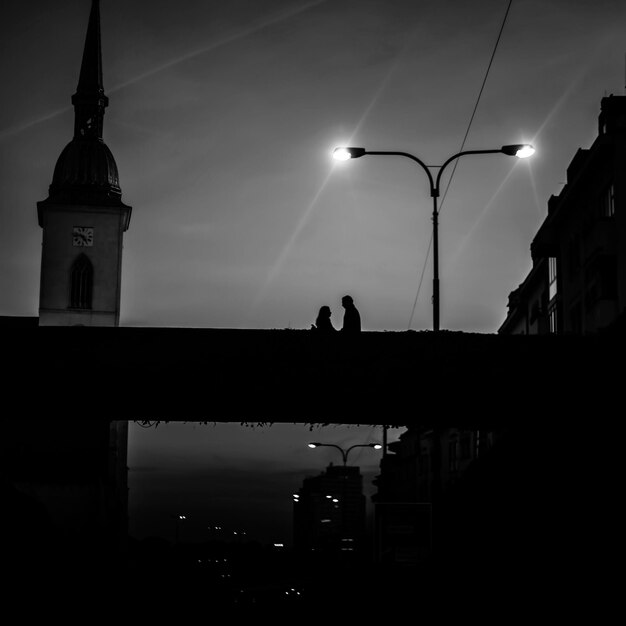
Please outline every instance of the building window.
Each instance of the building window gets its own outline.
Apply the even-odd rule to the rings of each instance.
[[[460,460],[467,460],[471,458],[471,436],[468,434],[464,434],[460,440]]]
[[[581,264],[580,251],[580,239],[579,235],[575,235],[570,239],[569,246],[569,252],[568,256],[569,266],[569,272],[570,276],[572,276],[579,272]]]
[[[557,257],[549,257],[548,262],[548,272],[549,294],[548,292],[549,301],[553,300],[557,294]]]
[[[533,323],[540,317],[541,313],[540,301],[539,300],[535,300],[532,305],[531,307],[530,316],[530,322]]]
[[[83,309],[92,309],[93,277],[93,267],[90,261],[86,255],[82,254],[74,261],[71,270],[70,308]]]
[[[607,187],[602,196],[601,201],[601,213],[602,217],[609,218],[615,215],[615,202],[614,185],[612,184]]]
[[[552,334],[556,334],[558,331],[558,316],[556,302],[552,302],[550,306],[548,311],[549,327],[549,332]]]
[[[449,468],[452,473],[458,470],[457,442],[458,440],[454,439],[449,442],[448,448],[449,454]]]
[[[618,282],[617,277],[617,261],[615,255],[605,255],[601,258],[599,272],[601,290],[601,294],[604,299],[617,299],[617,286]]]
[[[615,255],[597,255],[589,265],[589,274],[590,278],[585,299],[586,307],[590,310],[598,300],[613,300],[617,298],[617,264]]]
[[[570,331],[576,334],[582,334],[582,305],[580,301],[579,301],[571,307],[570,312]]]

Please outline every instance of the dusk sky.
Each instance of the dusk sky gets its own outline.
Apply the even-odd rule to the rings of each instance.
[[[335,328],[341,326],[341,296],[350,293],[361,313],[364,330],[423,330],[432,328],[431,201],[425,174],[407,158],[371,156],[341,164],[330,159],[333,147],[340,145],[409,152],[436,166],[460,149],[509,1],[505,0],[132,0],[101,0],[104,89],[110,100],[104,119],[104,138],[118,164],[123,201],[134,208],[124,243],[121,324],[127,326],[258,328],[309,328],[322,304],[331,306]],[[561,191],[569,162],[579,147],[588,148],[595,138],[601,97],[624,93],[626,4],[621,0],[514,0],[464,149],[490,149],[513,143],[532,142],[538,152],[525,162],[499,154],[461,158],[448,193],[440,205],[441,328],[493,334],[505,318],[508,295],[530,270],[530,243],[547,210],[548,197]],[[76,88],[90,4],[89,0],[6,0],[0,25],[0,76],[4,96],[0,114],[0,295],[0,315],[37,316],[42,232],[37,223],[36,202],[46,198],[56,160],[74,132],[70,99]],[[308,440],[306,427],[284,427],[259,465],[284,477],[289,468],[321,471],[330,459],[312,461],[298,446]],[[132,427],[131,462],[141,436],[166,455],[174,448],[157,442],[166,429],[143,434]],[[240,469],[247,472],[255,443],[240,435]],[[369,430],[350,435],[328,429],[322,438],[339,443],[367,435]],[[141,456],[148,470],[156,459]]]
[[[308,448],[306,444],[313,441],[333,443],[347,450],[351,445],[382,441],[382,428],[377,426],[306,426],[302,424],[278,424],[264,426],[223,423],[214,424],[164,423],[145,429],[131,422],[129,442],[129,494],[130,532],[135,537],[161,536],[173,541],[175,537],[175,515],[186,515],[186,520],[179,525],[180,540],[201,540],[221,538],[242,540],[241,531],[247,532],[245,538],[267,543],[292,543],[293,494],[301,487],[304,478],[321,474],[331,464],[342,465],[342,457],[339,451],[330,447]],[[371,495],[376,491],[372,481],[378,473],[382,451],[360,447],[349,451],[348,465],[358,465],[363,475],[368,514],[372,513]],[[404,429],[394,428],[388,431],[389,441],[395,440]],[[208,526],[222,526],[222,533],[209,532]]]

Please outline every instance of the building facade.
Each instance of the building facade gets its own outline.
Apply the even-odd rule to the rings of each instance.
[[[363,479],[358,466],[335,466],[331,464],[326,471],[318,476],[305,478],[302,486],[294,498],[293,526],[294,536],[294,548],[298,553],[314,557],[348,557],[362,553],[364,546],[366,523],[366,504],[363,492]]]
[[[492,430],[449,428],[408,428],[399,438],[388,446],[389,453],[385,455],[381,461],[381,473],[374,481],[378,491],[373,498],[374,502],[411,502],[432,503],[440,498],[441,494],[457,482],[472,461],[488,451],[496,441],[496,433]]]
[[[532,269],[522,283],[509,296],[507,317],[498,331],[503,334],[593,334],[610,327],[625,315],[626,303],[626,96],[611,96],[602,99],[598,125],[598,135],[590,149],[579,149],[567,169],[567,181],[559,194],[551,196],[548,202],[548,214],[531,244]]]

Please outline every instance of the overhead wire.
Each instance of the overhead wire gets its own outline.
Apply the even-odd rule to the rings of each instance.
[[[460,147],[459,152],[463,151],[486,84],[507,19],[513,0],[509,0],[501,25],[490,59],[470,118],[467,129],[464,136]],[[432,232],[430,238],[416,293],[408,326],[410,330],[413,319],[418,299],[421,289],[429,256],[432,248],[433,238]],[[445,188],[438,212],[441,213],[452,181],[459,161],[456,160]]]

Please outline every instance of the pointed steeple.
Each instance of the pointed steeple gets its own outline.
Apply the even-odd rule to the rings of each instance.
[[[75,121],[74,138],[97,138],[102,139],[104,110],[108,103],[108,99],[104,93],[102,74],[102,62],[99,0],[92,0],[91,9],[83,53],[79,80],[76,93],[72,97],[72,102],[75,108]]]
[[[71,100],[75,109],[74,136],[58,158],[49,192],[49,201],[73,204],[93,204],[123,206],[117,167],[113,155],[103,140],[103,119],[108,100],[103,87],[99,0],[92,0],[77,89]]]

